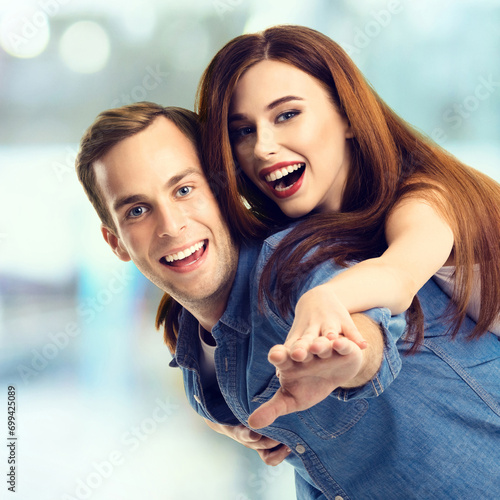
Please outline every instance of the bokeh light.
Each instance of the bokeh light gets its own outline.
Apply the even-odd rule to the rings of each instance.
[[[106,65],[109,59],[110,53],[110,41],[107,32],[97,23],[90,21],[80,21],[71,25],[64,33],[61,39],[59,48],[61,57],[67,66],[75,72],[87,74],[95,73],[103,69]]]
[[[46,48],[50,39],[50,29],[48,17],[44,11],[33,7],[19,6],[12,8],[3,15],[0,24],[0,45],[7,53],[14,57],[23,58],[33,58],[41,54]]]

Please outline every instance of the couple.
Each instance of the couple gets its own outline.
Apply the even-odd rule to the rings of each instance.
[[[161,302],[157,321],[165,326],[166,341],[174,354],[173,365],[182,368],[188,401],[212,428],[258,451],[266,463],[288,462],[295,467],[297,498],[457,498],[472,494],[480,498],[497,498],[499,491],[498,479],[500,416],[500,342],[483,324],[494,329],[499,306],[490,300],[499,289],[482,291],[476,303],[484,302],[473,322],[468,309],[478,277],[468,269],[478,262],[495,276],[495,255],[484,238],[471,250],[465,222],[482,211],[480,206],[472,208],[439,180],[457,187],[464,176],[476,182],[467,188],[471,200],[484,188],[496,203],[495,185],[410,133],[367,87],[330,40],[307,28],[285,27],[239,38],[229,43],[213,60],[200,86],[201,137],[196,116],[187,111],[144,103],[102,113],[83,138],[77,165],[78,176],[102,221],[102,235],[121,260],[133,260],[143,274],[172,297]],[[398,289],[381,261],[400,262],[403,248],[413,287],[417,287],[419,301],[412,300],[416,290],[391,303],[390,295]],[[467,292],[455,294],[456,308],[451,308],[449,296],[429,277],[446,263],[456,266],[456,280]],[[277,223],[287,222],[277,209],[294,218],[318,211],[299,223],[260,242],[268,215]],[[304,68],[297,49],[306,50],[312,43],[329,72]],[[485,213],[483,217],[475,235],[495,224]],[[245,194],[250,210],[241,202],[237,187]],[[395,315],[412,303],[411,315]],[[276,203],[271,206],[250,181]],[[378,287],[383,303],[372,303]],[[281,53],[296,43],[288,60]],[[422,311],[425,318],[425,339],[421,334]],[[451,323],[455,340],[445,334]],[[346,261],[362,261],[345,270]],[[440,258],[429,255],[433,244]],[[452,273],[445,282],[453,287]]]

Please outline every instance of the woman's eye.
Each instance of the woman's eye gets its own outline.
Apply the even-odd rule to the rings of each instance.
[[[182,197],[187,196],[191,192],[193,188],[189,186],[183,186],[177,191],[178,195]]]
[[[147,210],[147,208],[142,206],[138,206],[133,208],[128,212],[128,217],[132,218],[136,218],[144,214]]]
[[[299,112],[297,111],[288,111],[279,115],[276,120],[278,122],[283,122],[288,120],[299,114]]]
[[[235,141],[244,137],[254,132],[254,128],[247,126],[230,131],[230,140]]]

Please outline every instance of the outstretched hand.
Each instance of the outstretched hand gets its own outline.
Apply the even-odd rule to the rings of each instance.
[[[275,367],[281,386],[273,397],[267,402],[262,405],[250,415],[248,422],[251,427],[257,429],[270,425],[280,416],[307,409],[324,400],[332,391],[354,379],[360,371],[363,364],[363,353],[357,344],[344,337],[339,337],[332,340],[326,337],[319,337],[310,347],[308,352],[312,356],[307,356],[301,361],[293,360],[291,351],[284,345],[276,345],[269,352],[268,359]]]
[[[307,361],[312,360],[315,350],[321,349],[323,336],[332,341],[341,335],[357,344],[360,349],[365,349],[368,344],[360,333],[348,311],[333,292],[330,284],[326,283],[313,288],[302,295],[298,301],[295,310],[295,318],[284,345],[288,348],[291,358],[295,361]]]

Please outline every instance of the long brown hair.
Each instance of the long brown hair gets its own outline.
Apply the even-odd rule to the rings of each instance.
[[[264,271],[262,285],[267,286],[268,295],[272,276],[276,278],[274,298],[283,312],[290,304],[291,285],[320,262],[334,257],[339,263],[381,255],[387,246],[384,234],[385,221],[392,208],[402,197],[415,196],[428,199],[449,223],[454,233],[455,242],[453,251],[456,267],[456,284],[453,296],[456,309],[449,309],[450,333],[455,336],[465,317],[473,283],[473,265],[480,262],[481,292],[481,313],[471,337],[478,337],[492,325],[500,311],[500,186],[490,178],[466,166],[399,118],[374,91],[342,48],[328,37],[312,29],[300,26],[276,26],[259,33],[239,36],[228,43],[217,53],[204,73],[198,88],[197,107],[202,125],[203,156],[211,175],[226,179],[227,184],[238,188],[252,208],[245,217],[251,223],[267,217],[279,224],[287,220],[278,207],[255,187],[235,165],[227,124],[229,106],[233,91],[239,79],[247,69],[262,60],[275,60],[290,64],[314,77],[326,87],[337,110],[347,117],[354,137],[351,141],[351,165],[339,213],[321,214],[307,217],[307,224],[300,224],[293,229],[274,254]],[[423,337],[423,320],[416,296],[409,310],[410,332],[416,347]],[[321,249],[304,260],[318,244]],[[244,205],[238,195],[232,203]]]

